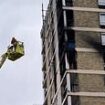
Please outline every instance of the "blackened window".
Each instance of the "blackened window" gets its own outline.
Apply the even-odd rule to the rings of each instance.
[[[61,33],[59,36],[59,52],[60,66],[61,76],[62,78],[65,72],[65,40],[64,36],[65,38],[64,34],[62,35]]]
[[[65,0],[66,6],[72,6],[73,4],[72,0]]]
[[[69,32],[68,30],[66,34],[67,34],[66,50],[67,56],[67,60],[69,65],[69,69],[77,69],[76,59],[76,55],[75,44],[75,38],[74,31],[73,30],[69,30]]]
[[[67,26],[73,26],[73,11],[69,10],[66,11],[67,22]]]

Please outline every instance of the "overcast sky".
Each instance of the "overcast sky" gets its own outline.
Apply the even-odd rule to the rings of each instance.
[[[4,53],[7,49],[7,47],[10,43],[12,37],[16,37],[17,39],[18,40],[23,41],[25,46],[25,56],[18,60],[14,62],[7,60],[3,66],[0,70],[0,105],[40,105],[43,103],[43,99],[42,80],[42,74],[41,67],[42,69],[41,56],[41,45],[40,32],[42,20],[41,17],[41,6],[42,0],[0,0],[0,54]],[[49,0],[44,0],[44,5],[45,7],[48,1]]]

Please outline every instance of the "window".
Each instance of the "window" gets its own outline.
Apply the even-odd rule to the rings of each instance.
[[[65,0],[66,6],[72,6],[73,4],[72,0]]]
[[[105,27],[105,13],[100,13],[100,25],[102,28]]]
[[[67,26],[73,26],[73,11],[68,10],[66,11],[67,21]]]
[[[75,43],[75,35],[74,31],[70,30],[66,32],[67,34],[66,39],[67,37],[66,47],[67,61],[69,65],[69,69],[77,69],[76,56]]]
[[[105,69],[105,33],[101,33],[101,39],[102,49],[103,57],[104,67],[104,71]]]
[[[105,7],[105,0],[98,0],[98,5],[101,7]]]
[[[102,46],[105,46],[105,33],[101,33],[101,40]]]

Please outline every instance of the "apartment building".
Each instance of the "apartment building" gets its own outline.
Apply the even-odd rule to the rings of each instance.
[[[43,76],[44,101],[43,105],[105,105],[105,0],[49,0],[49,2],[45,17],[43,19],[43,24],[41,32],[42,44],[43,68],[42,66]]]

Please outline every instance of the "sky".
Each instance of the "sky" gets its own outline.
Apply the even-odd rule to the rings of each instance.
[[[14,37],[18,40],[24,42],[25,50],[25,55],[21,58],[15,61],[14,62],[7,59],[3,66],[0,70],[0,105],[42,105],[43,101],[43,96],[42,81],[43,77],[42,72],[42,64],[41,47],[41,43],[40,32],[42,25],[42,16],[41,12],[42,0],[0,0],[0,54],[2,55],[7,49],[7,48],[10,44],[12,37]],[[44,0],[44,7],[45,9],[48,1],[48,0]]]

